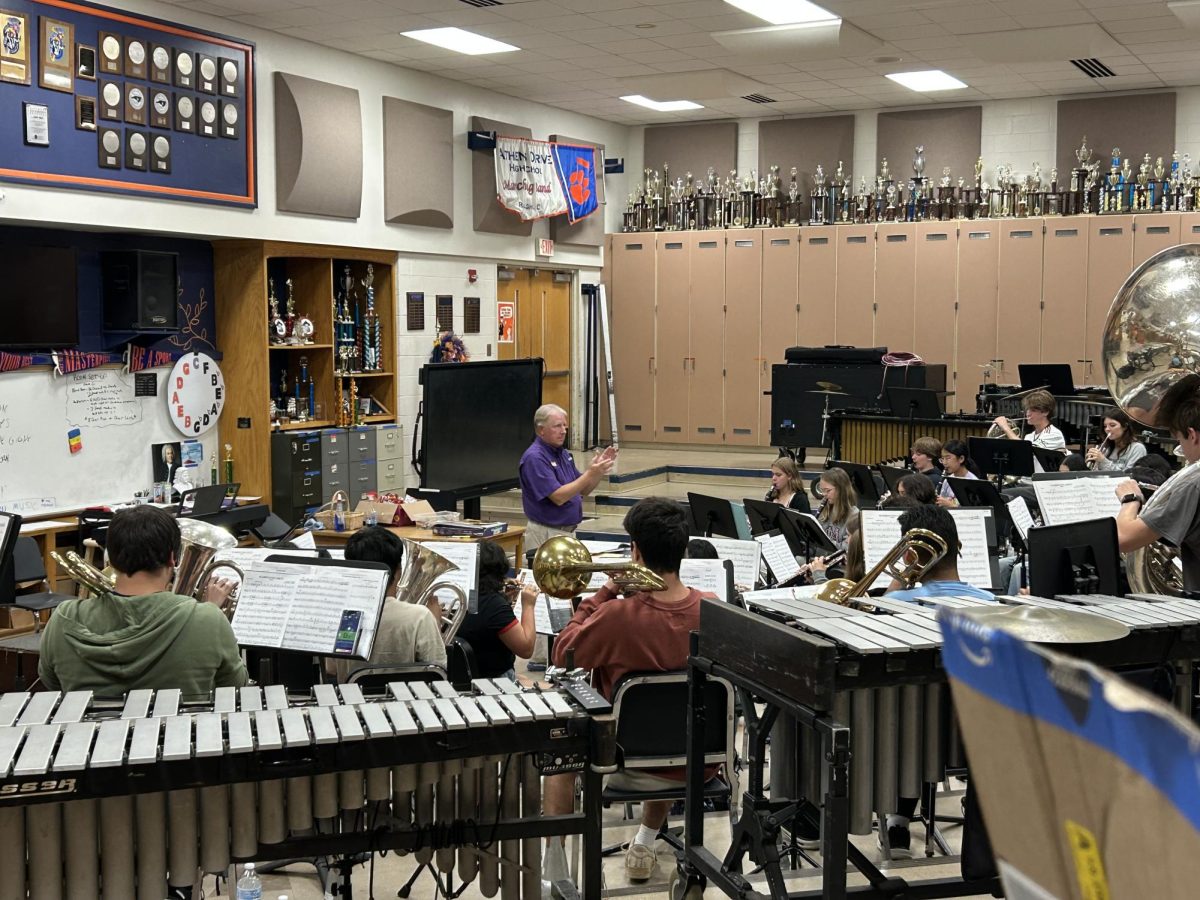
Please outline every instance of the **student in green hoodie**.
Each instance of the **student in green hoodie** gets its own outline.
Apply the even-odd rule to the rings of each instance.
[[[91,690],[99,697],[117,698],[134,689],[180,689],[184,700],[206,700],[216,686],[242,686],[249,680],[233,631],[223,611],[234,582],[215,578],[208,586],[205,603],[169,590],[181,547],[181,534],[175,519],[161,509],[145,505],[119,510],[111,520],[106,541],[109,560],[116,573],[115,592],[67,601],[56,608],[42,634],[39,674],[46,688],[66,691]]]

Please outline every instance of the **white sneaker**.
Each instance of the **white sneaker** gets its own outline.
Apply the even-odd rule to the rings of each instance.
[[[657,866],[657,857],[653,848],[634,842],[629,847],[625,855],[625,870],[629,881],[645,881],[651,878]]]

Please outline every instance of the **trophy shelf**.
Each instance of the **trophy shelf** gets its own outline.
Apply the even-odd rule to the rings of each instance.
[[[314,343],[310,344],[268,344],[268,350],[291,350],[295,351],[314,350],[329,350],[333,348],[333,344],[329,343]]]
[[[333,427],[336,423],[332,420],[318,419],[314,419],[301,422],[299,421],[276,425],[276,430],[283,431],[302,431]]]

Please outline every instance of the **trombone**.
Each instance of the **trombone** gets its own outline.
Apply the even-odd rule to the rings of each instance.
[[[615,581],[621,593],[664,590],[666,586],[662,578],[648,568],[630,560],[617,560],[594,562],[590,553],[580,540],[567,535],[558,535],[549,539],[539,546],[532,564],[534,579],[539,589],[549,596],[564,599],[570,599],[586,591],[593,572],[605,572]]]
[[[851,605],[852,600],[866,596],[869,589],[880,576],[885,573],[903,584],[906,589],[912,587],[923,575],[943,558],[948,551],[947,542],[939,535],[927,529],[910,529],[857,583],[844,578],[827,580],[816,594],[816,599],[845,606]],[[911,550],[914,559],[897,566]]]

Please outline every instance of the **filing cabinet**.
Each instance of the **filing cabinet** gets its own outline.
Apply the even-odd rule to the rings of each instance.
[[[306,512],[319,507],[322,502],[322,440],[320,432],[278,432],[271,435],[272,488],[271,510],[290,524],[297,523]]]

